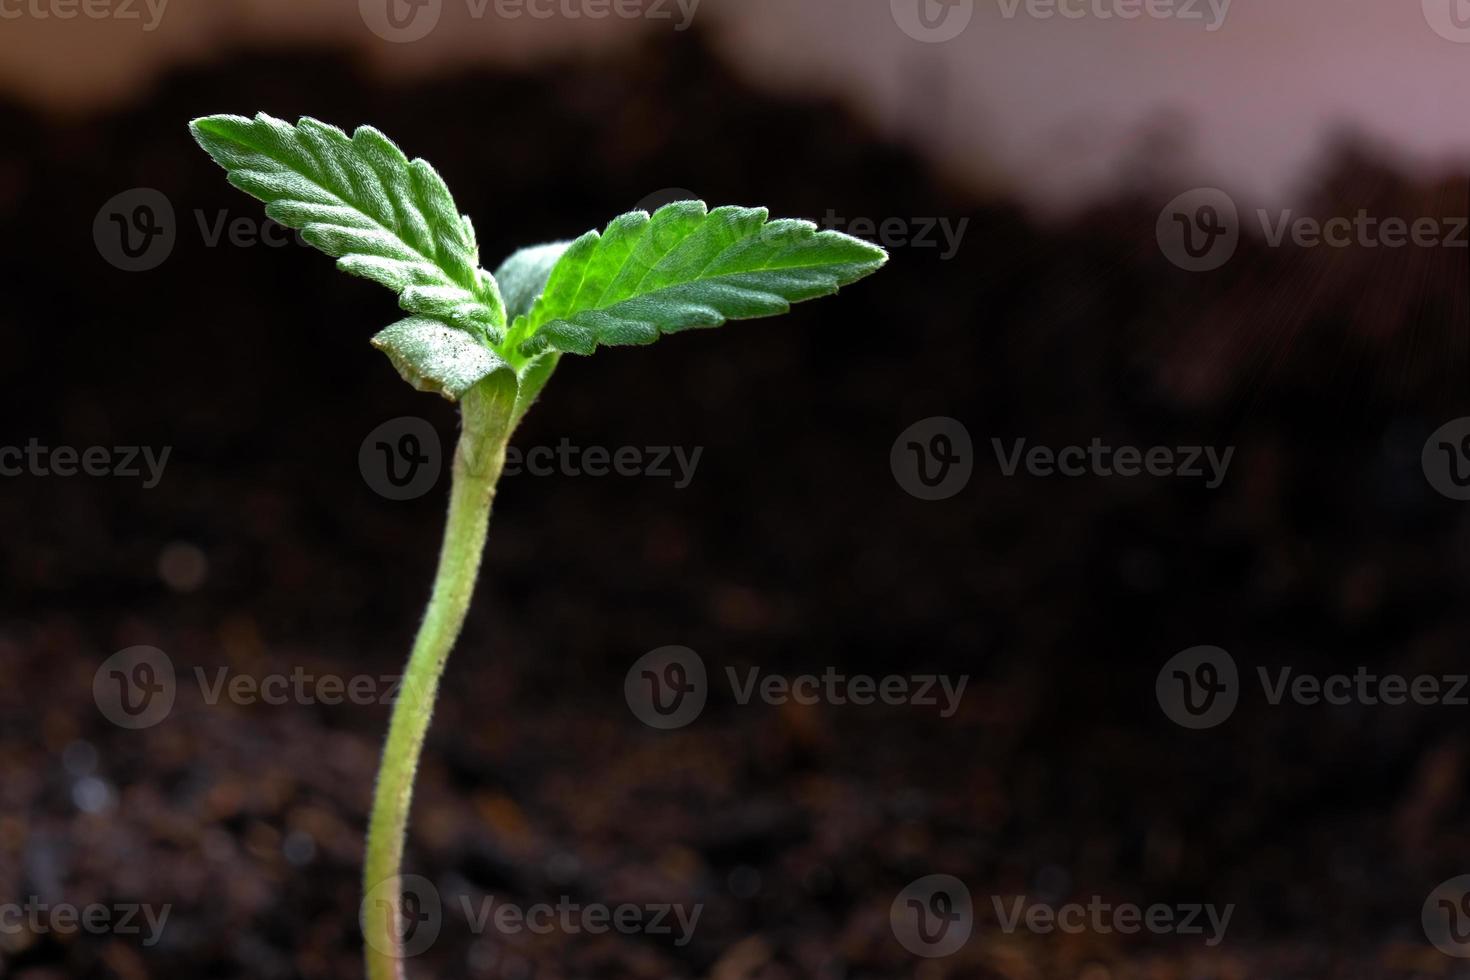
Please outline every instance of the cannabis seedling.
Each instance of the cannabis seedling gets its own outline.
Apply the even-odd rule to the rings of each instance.
[[[589,355],[600,345],[648,344],[663,334],[787,312],[791,303],[833,293],[883,266],[887,253],[872,244],[801,221],[770,219],[763,208],[723,207],[710,211],[698,200],[671,204],[652,214],[633,211],[578,239],[524,249],[510,256],[492,275],[480,267],[475,232],[435,170],[421,158],[411,161],[377,129],[362,126],[351,135],[310,118],[291,124],[262,113],[253,118],[219,114],[194,120],[190,129],[201,147],[227,171],[230,184],[265,202],[267,214],[337,260],[338,268],[388,286],[408,315],[372,338],[408,383],[461,404],[462,428],[453,463],[449,511],[436,578],[392,714],[369,826],[364,878],[366,890],[396,894],[414,777],[443,668],[465,618],[480,564],[494,492],[511,435],[565,353]],[[401,946],[387,915],[363,917],[367,973],[372,980],[402,977]]]

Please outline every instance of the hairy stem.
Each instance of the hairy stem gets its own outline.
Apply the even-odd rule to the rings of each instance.
[[[462,404],[463,428],[454,458],[451,497],[439,563],[429,603],[415,641],[394,708],[380,766],[368,834],[361,921],[368,980],[403,980],[403,959],[417,953],[416,929],[437,929],[437,924],[419,921],[425,900],[437,907],[437,898],[420,894],[424,886],[406,887],[400,870],[415,775],[443,669],[463,624],[478,575],[496,485],[513,425],[515,385],[499,372],[465,395]]]

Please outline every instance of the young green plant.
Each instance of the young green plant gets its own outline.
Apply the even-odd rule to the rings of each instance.
[[[453,462],[449,510],[435,582],[392,715],[370,816],[364,878],[367,893],[400,895],[400,868],[414,778],[445,662],[464,622],[478,573],[496,486],[509,439],[565,354],[590,355],[600,345],[647,344],[668,333],[788,312],[791,303],[824,296],[877,270],[888,259],[882,248],[804,221],[770,219],[765,208],[708,207],[697,200],[671,204],[652,214],[635,210],[578,239],[522,249],[505,260],[493,275],[481,268],[473,225],[458,210],[444,181],[424,159],[409,160],[381,131],[363,126],[351,134],[307,117],[294,125],[261,113],[253,118],[221,114],[194,120],[189,128],[202,148],[226,170],[230,184],[265,202],[267,215],[337,260],[338,268],[393,289],[406,316],[372,337],[407,382],[460,404],[461,431]],[[363,915],[365,958],[370,980],[401,979],[404,948],[393,915]]]

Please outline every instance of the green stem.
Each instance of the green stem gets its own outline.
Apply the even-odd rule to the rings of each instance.
[[[403,980],[403,957],[413,953],[411,936],[404,936],[399,919],[403,891],[400,870],[415,775],[443,670],[464,621],[478,575],[494,494],[514,420],[515,385],[499,372],[465,395],[462,405],[463,429],[454,459],[451,497],[440,558],[429,604],[416,638],[393,711],[380,766],[368,834],[364,878],[363,929],[368,980]]]

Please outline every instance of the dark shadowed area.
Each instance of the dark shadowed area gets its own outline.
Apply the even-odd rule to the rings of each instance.
[[[449,478],[406,502],[375,493],[358,453],[383,422],[417,416],[453,446],[456,409],[404,385],[367,338],[398,316],[391,296],[272,226],[193,144],[185,123],[201,113],[257,111],[376,126],[436,166],[475,223],[487,267],[521,244],[572,237],[676,188],[889,240],[893,261],[875,277],[788,315],[565,360],[515,447],[634,449],[669,475],[518,474],[502,483],[476,603],[449,669],[421,771],[405,870],[430,880],[443,904],[436,941],[410,964],[410,977],[533,978],[1273,978],[1458,977],[1462,968],[1428,939],[1420,913],[1438,884],[1470,871],[1467,710],[1452,698],[1470,667],[1470,511],[1426,478],[1426,439],[1470,409],[1470,248],[1274,246],[1246,207],[1236,256],[1208,274],[1173,265],[1155,237],[1161,209],[1181,188],[1152,183],[1146,156],[1125,188],[1058,221],[960,183],[835,100],[750,86],[715,58],[699,33],[534,67],[385,80],[337,49],[280,46],[179,66],[129,104],[60,117],[13,100],[0,105],[0,213],[6,301],[0,308],[0,446],[168,450],[154,487],[141,450],[138,477],[24,472],[0,480],[0,903],[168,908],[156,932],[0,926],[0,975],[25,979],[360,977],[359,895],[364,826],[391,695],[433,574]],[[1409,174],[1369,141],[1343,137],[1297,213],[1454,218],[1470,214],[1470,179]],[[935,704],[741,703],[750,674],[965,679],[953,705],[935,680]],[[708,705],[687,727],[660,732],[629,709],[624,677],[642,655],[672,644],[696,650],[708,672]],[[1202,933],[1006,927],[1017,895],[1031,903],[1233,908],[1222,938],[1201,914]],[[906,949],[889,914],[912,883],[935,873],[958,877],[973,898],[973,932],[958,951],[928,959]],[[1239,672],[1233,714],[1198,731],[1172,721],[1155,686],[1171,656],[1205,644],[1227,650]],[[488,908],[559,903],[700,909],[690,931],[504,930],[474,919]],[[167,653],[177,694],[166,719],[131,731],[98,706],[108,656],[141,644]],[[956,419],[971,440],[969,484],[943,501],[915,497],[901,433],[933,416]],[[1284,675],[1434,677],[1439,704],[1272,702]],[[1046,475],[1016,453],[1095,444],[1197,459],[1203,476]],[[172,251],[143,272],[116,263],[133,219],[172,228]],[[105,202],[139,187],[158,190],[173,213],[113,210]],[[360,703],[324,703],[322,678],[366,678]],[[247,692],[270,676],[292,679],[283,704]]]

